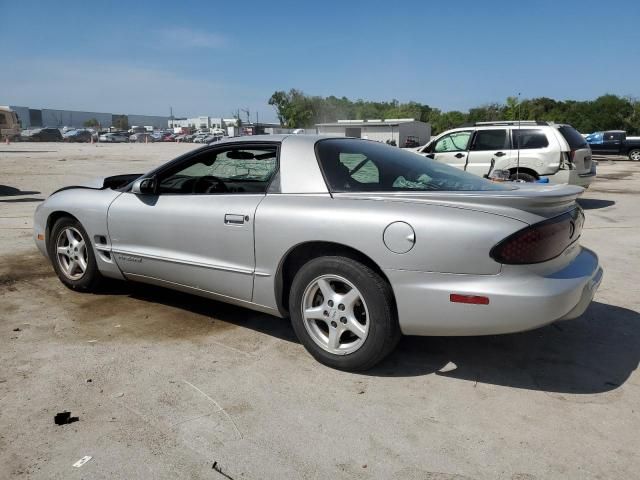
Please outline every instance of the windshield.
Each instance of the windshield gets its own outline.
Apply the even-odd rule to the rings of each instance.
[[[377,142],[353,139],[329,139],[319,141],[316,145],[316,152],[321,167],[332,192],[356,192],[375,191],[379,192],[398,191],[484,191],[507,190],[512,188],[498,184],[412,152]]]

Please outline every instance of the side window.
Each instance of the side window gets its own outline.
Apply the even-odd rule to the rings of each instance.
[[[232,148],[211,150],[203,152],[193,157],[186,163],[182,163],[177,167],[160,175],[159,182],[159,194],[198,194],[265,193],[270,181],[277,169],[277,147],[238,147]]]
[[[459,131],[461,132],[456,132],[446,135],[439,139],[435,145],[434,152],[438,153],[449,152],[466,151],[471,135],[471,131]]]
[[[362,154],[340,153],[339,162],[349,170],[349,176],[356,181],[364,184],[368,183],[379,184],[379,171],[377,166],[372,161]]]
[[[471,150],[478,151],[500,150],[508,148],[507,137],[507,129],[499,129],[497,130],[478,130]]]
[[[534,149],[545,148],[549,146],[549,143],[545,133],[541,130],[531,129],[512,129],[513,145],[513,149]]]

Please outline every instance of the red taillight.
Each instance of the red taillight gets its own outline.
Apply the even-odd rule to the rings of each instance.
[[[548,261],[560,255],[565,249],[579,238],[584,220],[581,209],[577,208],[572,211],[525,228],[508,237],[493,247],[490,253],[491,257],[499,263],[508,264],[533,264]]]
[[[574,157],[576,152],[577,151],[572,149],[569,153],[569,160],[572,164],[574,161]]]

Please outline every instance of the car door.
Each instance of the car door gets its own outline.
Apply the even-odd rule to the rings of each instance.
[[[467,161],[466,171],[481,176],[488,174],[490,170],[496,169],[500,169],[508,164],[511,153],[507,128],[498,128],[494,129],[483,129],[476,131],[470,146]]]
[[[603,133],[603,141],[600,147],[596,152],[607,155],[613,155],[620,154],[625,137],[625,133],[620,131],[608,131]]]
[[[265,196],[269,182],[277,169],[278,144],[254,144],[243,142],[239,144],[208,148],[197,152],[152,175],[154,186],[153,193],[144,195],[125,192],[112,203],[108,215],[108,225],[114,258],[125,275],[134,279],[156,283],[162,281],[247,301],[251,301],[255,266],[254,245],[254,215],[259,204]]]
[[[470,139],[472,135],[472,130],[461,130],[452,132],[441,137],[431,145],[426,155],[436,160],[461,169],[465,168],[467,156],[467,151]]]

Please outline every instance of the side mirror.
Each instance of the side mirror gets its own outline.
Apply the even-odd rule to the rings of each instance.
[[[156,181],[155,177],[149,177],[136,180],[132,185],[131,192],[137,195],[147,195],[156,193]]]
[[[435,159],[435,154],[433,153],[428,153],[424,156],[431,159]]]

